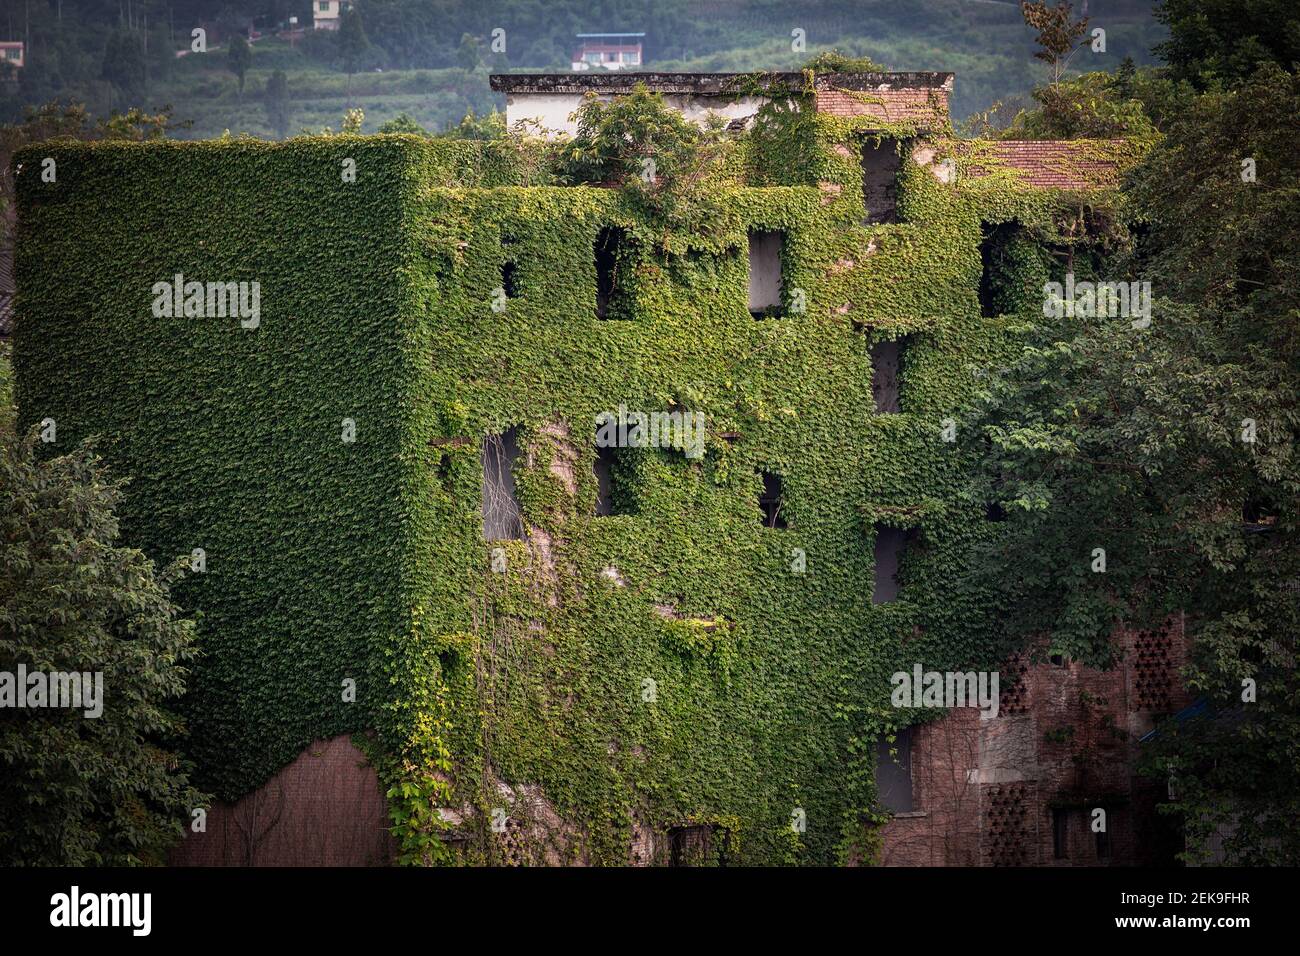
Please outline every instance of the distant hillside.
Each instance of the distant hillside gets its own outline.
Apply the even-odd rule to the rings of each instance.
[[[28,41],[27,62],[15,82],[0,84],[0,119],[17,119],[23,107],[59,98],[85,102],[95,113],[172,104],[177,117],[194,122],[186,136],[213,137],[225,131],[273,136],[261,99],[267,80],[277,68],[287,73],[291,130],[337,124],[349,103],[365,110],[369,131],[403,111],[433,130],[455,122],[470,108],[482,113],[505,103],[487,88],[487,72],[509,70],[568,70],[577,32],[645,31],[645,69],[706,70],[791,69],[826,48],[870,57],[894,69],[950,70],[958,74],[952,107],[958,120],[999,100],[1022,96],[1045,74],[1033,57],[1033,34],[1022,22],[1017,4],[1000,0],[700,0],[638,0],[620,4],[574,0],[355,0],[369,45],[355,58],[350,97],[337,33],[310,29],[312,5],[304,0],[124,0],[28,0],[26,14],[10,3],[0,22],[5,37]],[[1071,65],[1079,69],[1112,69],[1126,54],[1143,64],[1164,33],[1151,16],[1151,3],[1138,0],[1093,0],[1086,4],[1094,26],[1106,29],[1106,53],[1079,52]],[[227,54],[230,36],[251,31],[255,35],[242,98]],[[189,53],[190,30],[202,24],[208,35],[207,52]],[[292,15],[309,28],[292,37],[283,33]],[[505,52],[492,52],[493,30],[504,30]],[[793,31],[802,31],[803,49],[795,49]]]

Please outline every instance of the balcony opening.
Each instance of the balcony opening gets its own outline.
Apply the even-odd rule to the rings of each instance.
[[[787,527],[787,521],[783,513],[783,480],[780,475],[769,472],[761,472],[762,482],[763,487],[759,497],[759,506],[762,513],[764,527],[783,529]]]
[[[900,392],[900,384],[905,354],[911,343],[910,336],[895,340],[880,342],[873,346],[871,353],[872,365],[872,391],[877,413],[886,414],[896,414],[901,411]]]
[[[866,212],[864,222],[868,225],[897,222],[896,211],[897,181],[901,166],[897,139],[881,137],[878,143],[874,137],[869,137],[862,147],[861,160],[863,184],[863,199]]]
[[[898,572],[904,553],[917,534],[914,529],[901,529],[878,523],[874,526],[875,539],[874,548],[875,569],[872,601],[877,604],[895,601],[899,591]]]
[[[778,317],[782,311],[782,271],[781,262],[784,233],[779,231],[765,231],[751,230],[748,235],[749,290],[748,294],[749,312],[756,318]]]
[[[516,496],[513,468],[520,455],[517,440],[517,427],[512,427],[501,433],[485,435],[482,447],[483,482],[482,489],[482,508],[484,536],[486,540],[524,540],[524,532],[521,509]]]
[[[875,778],[879,802],[886,809],[894,813],[913,812],[914,800],[911,770],[911,728],[905,728],[896,732],[894,744],[890,744],[885,734],[876,738],[876,755]]]

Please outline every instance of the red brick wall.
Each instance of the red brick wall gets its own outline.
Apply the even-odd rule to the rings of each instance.
[[[347,735],[314,743],[262,787],[233,804],[218,802],[207,810],[206,833],[190,833],[169,855],[170,866],[379,866],[392,864],[396,846],[388,830],[387,807],[376,773]]]
[[[1155,631],[1118,630],[1114,638],[1120,661],[1114,669],[1100,670],[1072,662],[1028,664],[1023,657],[1012,658],[1001,670],[999,717],[983,721],[975,708],[954,709],[939,720],[913,728],[911,755],[914,813],[897,815],[881,829],[883,865],[1008,865],[1037,866],[1148,865],[1161,861],[1163,830],[1154,810],[1163,793],[1159,783],[1135,776],[1139,737],[1151,729],[1157,716],[1178,711],[1191,702],[1179,674],[1188,657],[1182,618],[1177,616]],[[1097,837],[1090,827],[1096,807],[1106,810],[1109,855],[1099,858]],[[1064,814],[1064,853],[1058,858],[1054,838],[1054,811]]]

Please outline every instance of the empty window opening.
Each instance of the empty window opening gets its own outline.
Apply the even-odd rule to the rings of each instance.
[[[598,319],[622,319],[629,318],[626,312],[623,291],[620,285],[620,259],[624,238],[623,230],[613,227],[601,229],[594,243],[594,257],[596,273],[596,314]]]
[[[1111,856],[1111,841],[1109,828],[1114,818],[1113,814],[1108,808],[1106,811],[1106,828],[1095,833],[1095,840],[1097,859],[1101,861],[1109,860]]]
[[[1278,516],[1275,510],[1261,500],[1255,499],[1247,502],[1243,509],[1243,528],[1248,533],[1263,533],[1275,530],[1278,522]]]
[[[725,866],[727,862],[725,852],[725,836],[716,825],[706,824],[704,825],[687,825],[670,828],[668,832],[669,866],[678,867],[693,867],[712,865]]]
[[[1007,255],[1007,245],[1020,228],[1017,222],[1009,222],[997,224],[982,223],[980,251],[981,271],[979,290],[979,298],[982,317],[993,317],[1012,311],[1014,304],[1011,297],[1016,270]]]
[[[879,802],[886,809],[894,813],[913,812],[914,802],[911,769],[911,728],[904,728],[896,733],[893,745],[884,735],[877,737],[875,779]]]
[[[1053,808],[1052,813],[1053,839],[1053,855],[1055,859],[1066,859],[1068,855],[1068,841],[1069,811],[1063,808]]]
[[[864,143],[861,154],[863,185],[863,199],[866,210],[865,224],[893,223],[897,221],[896,212],[897,180],[901,165],[897,139],[882,137],[878,142],[872,137]]]
[[[987,504],[986,509],[986,519],[991,522],[1002,522],[1006,520],[1006,513],[1004,508],[1000,502],[992,501]]]
[[[507,298],[517,298],[519,295],[519,291],[516,273],[517,272],[516,265],[513,261],[505,261],[501,267],[501,287],[504,293]]]
[[[748,297],[750,314],[757,318],[779,315],[782,307],[782,287],[781,259],[784,234],[778,231],[763,231],[751,230],[748,235],[749,288]]]
[[[759,504],[763,517],[763,522],[766,527],[782,529],[787,527],[787,522],[783,512],[783,480],[780,475],[768,472],[761,472],[763,486],[759,499]]]
[[[602,447],[598,445],[595,451],[595,462],[591,468],[595,475],[595,517],[602,518],[612,515],[630,515],[635,511],[630,494],[629,468],[632,461],[627,449],[616,447]]]
[[[511,427],[501,434],[485,436],[482,448],[483,484],[482,489],[482,507],[484,536],[486,540],[522,540],[524,536],[523,522],[512,470],[519,456],[517,440],[517,427]]]
[[[910,336],[902,339],[878,343],[871,349],[872,369],[872,391],[877,413],[896,414],[901,411],[900,392],[900,384],[905,354],[910,345]]]
[[[904,553],[917,534],[914,529],[901,529],[877,523],[874,527],[875,537],[874,551],[875,573],[873,591],[873,603],[888,603],[896,600],[899,591],[898,572]]]

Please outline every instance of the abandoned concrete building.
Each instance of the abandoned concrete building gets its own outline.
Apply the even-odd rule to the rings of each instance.
[[[582,96],[619,97],[644,82],[690,119],[726,119],[740,169],[693,220],[656,221],[608,185],[554,185],[498,144],[383,136],[306,138],[281,143],[59,144],[57,185],[21,170],[16,355],[24,421],[54,417],[67,441],[97,433],[111,463],[130,478],[122,531],[157,561],[202,549],[207,565],[177,588],[178,601],[204,613],[205,647],[186,705],[199,781],[219,798],[173,854],[176,864],[520,863],[630,865],[874,863],[889,865],[1135,865],[1171,855],[1154,810],[1162,795],[1133,771],[1141,735],[1187,703],[1176,675],[1186,652],[1181,627],[1115,635],[1121,665],[1107,672],[1027,653],[1001,662],[981,603],[951,598],[969,540],[992,533],[991,505],[960,499],[961,469],[942,433],[960,425],[974,375],[1009,346],[1008,325],[1057,266],[1045,234],[1056,220],[1104,202],[1129,156],[1124,143],[958,141],[947,117],[954,74],[625,74],[493,75],[508,115],[568,135]],[[888,674],[918,662],[936,668],[998,667],[1002,675],[997,717],[958,707],[941,718],[889,708]],[[148,314],[151,283],[177,275],[262,283],[259,326],[221,316],[159,321]],[[753,146],[768,104],[790,100],[813,118],[788,156]],[[68,239],[73,216],[94,216],[102,227]],[[617,443],[597,442],[598,422],[618,419]]]

